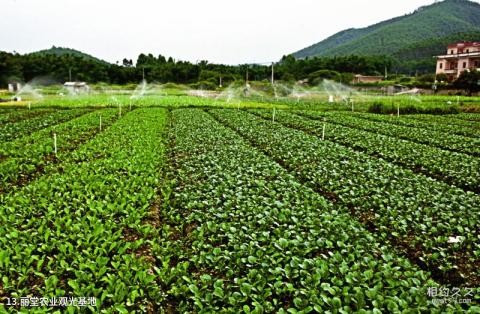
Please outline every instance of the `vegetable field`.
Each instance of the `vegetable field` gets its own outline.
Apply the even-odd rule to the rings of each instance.
[[[173,104],[130,106],[53,106],[28,109],[11,108],[0,111],[0,312],[17,313],[319,313],[480,313],[480,114],[387,116],[367,113],[266,109],[254,104],[210,106],[203,100],[190,105],[180,102]]]

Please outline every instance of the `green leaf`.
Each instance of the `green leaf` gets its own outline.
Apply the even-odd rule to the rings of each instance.
[[[297,308],[303,308],[303,303],[302,299],[301,299],[297,297],[298,298],[294,298],[293,302]]]
[[[222,288],[218,287],[217,286],[214,290],[214,295],[220,298],[223,298],[224,297],[224,293]]]
[[[342,304],[340,299],[338,297],[334,297],[332,300],[332,306],[335,308],[340,308]]]
[[[252,286],[250,284],[246,283],[242,283],[241,287],[240,288],[241,292],[246,296],[249,296],[251,292],[252,288]]]
[[[368,270],[364,272],[364,275],[367,280],[369,280],[373,278],[373,270]]]
[[[68,284],[74,291],[78,291],[79,289],[79,287],[77,281],[75,280],[70,279],[69,281],[68,279]]]

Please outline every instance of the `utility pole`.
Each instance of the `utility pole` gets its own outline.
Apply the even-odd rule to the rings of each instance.
[[[69,82],[72,82],[72,77],[71,66],[69,69]]]
[[[145,80],[145,69],[146,68],[142,67],[142,78],[144,82]]]

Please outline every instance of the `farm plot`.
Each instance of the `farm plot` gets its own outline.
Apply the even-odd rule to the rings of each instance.
[[[327,129],[339,135],[320,140],[319,129],[324,121],[279,111],[273,124],[270,120],[272,111],[189,108],[178,100],[173,111],[156,107],[125,110],[119,118],[119,108],[89,109],[78,116],[55,122],[35,131],[22,131],[23,135],[0,144],[0,175],[4,189],[0,196],[0,313],[30,312],[32,308],[5,305],[7,298],[36,297],[96,297],[96,304],[83,309],[68,307],[58,310],[66,312],[122,313],[133,312],[162,313],[272,313],[321,313],[384,312],[456,313],[479,310],[480,290],[474,289],[471,304],[433,303],[429,291],[446,287],[476,288],[479,284],[480,235],[478,228],[480,196],[449,184],[472,190],[478,180],[473,169],[462,171],[461,155],[465,166],[474,164],[475,157],[334,123],[327,122]],[[424,149],[426,153],[417,161],[404,156]],[[392,139],[401,143],[403,149],[389,151]],[[59,308],[36,307],[35,312],[53,312]],[[58,154],[53,154],[53,133],[57,134]],[[201,99],[194,106],[208,107],[209,99]],[[440,157],[452,164],[440,171]],[[422,167],[420,175],[406,168]],[[104,123],[100,133],[99,115]],[[367,124],[376,122],[358,119]],[[442,172],[445,178],[434,177]]]
[[[3,109],[5,110],[1,112],[0,117],[0,124],[2,124],[16,122],[26,119],[29,119],[51,113],[55,110],[53,109],[35,109],[31,110],[23,109]]]
[[[451,118],[460,120],[469,121],[480,122],[480,114],[470,113],[459,113],[461,114],[453,115],[448,115],[448,118]]]
[[[382,158],[421,173],[464,189],[480,193],[480,159],[469,155],[449,151],[430,146],[371,132],[330,123],[328,119],[324,121],[306,118],[286,111],[276,111],[275,120],[286,126],[302,130],[321,138],[323,135],[328,140],[347,146],[375,157]],[[267,119],[273,119],[272,111],[260,110],[250,111]]]
[[[446,134],[455,134],[467,137],[480,138],[480,129],[474,128],[475,122],[457,122],[456,124],[452,124],[452,119],[431,115],[407,115],[399,117],[393,116],[389,116],[374,114],[356,113],[350,115],[369,120],[389,123],[402,126],[425,129]]]
[[[59,123],[67,121],[74,118],[91,111],[91,109],[69,109],[67,110],[56,110],[46,115],[42,115],[29,119],[22,120],[17,122],[13,122],[7,123],[0,125],[0,142],[9,141],[20,138],[33,132]]]
[[[162,194],[167,195],[161,215],[165,239],[153,250],[164,259],[160,278],[162,283],[168,283],[166,292],[169,297],[163,309],[174,308],[180,312],[243,312],[248,313],[293,312],[351,312],[359,310],[393,312],[405,310],[440,312],[454,311],[454,308],[437,308],[427,303],[425,286],[435,285],[424,272],[411,265],[407,260],[394,254],[385,241],[379,241],[345,210],[340,210],[309,188],[300,183],[284,169],[260,152],[250,146],[235,132],[221,125],[203,111],[191,109],[173,111],[172,142],[172,158],[175,167],[169,180],[173,183]],[[174,265],[173,274],[168,265]]]
[[[412,120],[418,120],[427,122],[432,124],[436,124],[445,125],[459,127],[468,131],[467,127],[472,130],[478,135],[480,131],[480,123],[473,121],[464,120],[460,118],[456,118],[453,116],[448,116],[426,115],[405,115],[404,118]]]
[[[409,127],[383,122],[369,121],[353,116],[347,115],[340,113],[322,113],[310,111],[297,112],[309,118],[320,119],[328,118],[329,122],[385,135],[395,137],[444,149],[467,154],[474,156],[480,156],[480,138],[472,138],[448,133]]]
[[[328,141],[324,141],[300,131],[290,129],[245,112],[230,110],[211,110],[212,114],[225,124],[229,126],[286,168],[311,187],[337,203],[348,207],[352,215],[361,221],[381,238],[389,241],[405,252],[410,259],[420,266],[431,271],[437,281],[448,284],[478,285],[480,274],[479,262],[480,248],[480,235],[477,226],[480,216],[480,197],[391,164]],[[449,238],[458,236],[461,240],[457,243],[449,243]]]
[[[146,310],[149,300],[157,301],[163,299],[151,270],[151,265],[139,254],[145,250],[145,241],[152,228],[143,222],[155,197],[159,174],[163,161],[163,146],[162,135],[165,123],[165,109],[154,108],[133,110],[108,129],[72,153],[72,158],[62,164],[63,172],[44,176],[2,200],[0,208],[0,298],[30,296],[39,297],[82,296],[98,298],[97,306],[90,306],[90,312],[99,312],[101,308],[117,313],[134,308],[140,311]],[[15,312],[20,308],[8,307],[8,311]],[[74,312],[79,309],[71,308],[67,312]],[[0,310],[5,311],[4,305],[0,305]]]
[[[96,134],[102,127],[104,131],[118,118],[118,110],[114,109],[103,109],[80,116],[64,123],[58,124],[13,141],[0,144],[0,177],[2,178],[0,184],[0,192],[7,191],[11,188],[28,183],[32,178],[42,174],[46,171],[46,167],[52,164],[58,164],[68,156],[70,152],[78,147],[81,143],[85,142]],[[57,153],[54,152],[56,143]]]

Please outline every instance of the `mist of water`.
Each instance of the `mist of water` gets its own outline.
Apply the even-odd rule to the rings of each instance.
[[[144,79],[136,88],[132,93],[132,94],[130,97],[130,99],[137,99],[143,97],[147,92],[147,87],[148,85],[146,80]]]
[[[220,93],[218,94],[216,98],[218,99],[222,99],[229,103],[240,98],[241,97],[242,89],[234,86],[234,84],[232,83]]]
[[[329,99],[333,95],[334,102],[343,101],[348,102],[352,97],[357,96],[362,96],[359,92],[352,88],[344,84],[337,82],[325,79],[321,83],[316,89],[317,90],[324,93],[328,95]]]
[[[34,79],[29,82],[23,85],[20,90],[16,93],[14,97],[18,99],[19,98],[25,98],[25,96],[32,99],[36,100],[43,99],[43,95],[41,94],[40,90],[36,88],[37,86],[38,80]]]

